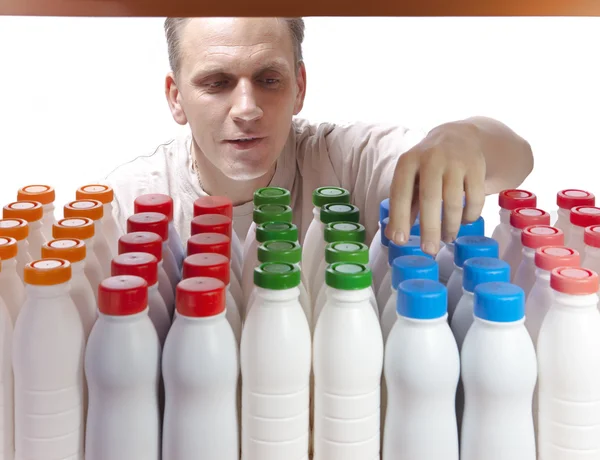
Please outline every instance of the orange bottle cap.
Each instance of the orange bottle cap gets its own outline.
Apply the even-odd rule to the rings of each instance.
[[[17,240],[15,238],[7,237],[0,237],[0,260],[6,260],[11,259],[17,256],[18,252]]]
[[[35,201],[24,200],[10,203],[4,206],[3,211],[3,218],[18,218],[26,220],[28,223],[37,222],[43,218],[43,208],[41,202]]]
[[[102,202],[92,199],[80,199],[67,203],[64,207],[64,218],[73,217],[86,217],[95,221],[103,218],[104,214],[104,210]]]
[[[46,242],[42,245],[41,252],[42,258],[45,259],[57,258],[64,259],[72,263],[83,261],[86,256],[86,247],[85,242],[79,239],[71,238],[59,238]]]
[[[74,238],[84,240],[91,238],[95,235],[95,225],[93,219],[82,217],[78,217],[74,218],[64,218],[53,224],[52,233],[53,238]]]
[[[0,219],[0,236],[5,237],[10,237],[14,238],[18,241],[24,240],[28,237],[29,233],[29,226],[27,221],[23,219],[17,218],[10,218],[6,219]]]
[[[104,204],[108,204],[112,202],[114,198],[114,192],[112,188],[106,185],[98,184],[89,184],[81,187],[77,189],[76,194],[76,200],[84,200],[88,199],[97,200]]]
[[[55,200],[55,191],[53,187],[46,185],[39,185],[28,185],[18,190],[17,196],[17,200],[22,201],[32,200],[37,201],[44,205],[52,204]]]
[[[26,264],[24,270],[24,282],[29,285],[46,286],[58,285],[70,281],[72,275],[72,271],[70,262],[66,260],[58,258],[36,260]]]

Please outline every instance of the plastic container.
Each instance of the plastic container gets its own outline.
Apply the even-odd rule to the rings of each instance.
[[[571,228],[569,234],[569,238],[565,240],[567,246],[578,251],[581,255],[585,253],[584,230],[587,227],[595,225],[600,225],[600,207],[586,206],[578,206],[571,209],[570,218]]]
[[[36,260],[41,258],[41,247],[46,240],[46,238],[43,233],[43,208],[41,203],[34,201],[17,201],[5,205],[3,209],[3,219],[22,219],[28,222],[29,232],[27,239],[28,243],[28,251],[32,259]]]
[[[27,240],[29,233],[29,226],[26,220],[15,218],[10,218],[8,219],[0,219],[0,237],[5,237],[14,238],[17,242],[17,247],[18,247],[16,260],[17,262],[17,274],[23,282],[24,274],[24,269],[25,265],[33,260],[28,251],[29,249],[29,244]]]
[[[511,240],[511,232],[510,215],[512,210],[523,207],[534,208],[537,206],[537,196],[533,193],[526,190],[516,189],[510,189],[500,192],[498,198],[498,204],[500,208],[499,214],[500,222],[493,231],[492,238],[499,242],[499,258],[503,259],[506,251]]]
[[[49,240],[52,239],[52,225],[56,222],[55,213],[55,206],[54,204],[56,196],[54,187],[47,185],[36,184],[24,186],[17,191],[17,201],[32,201],[39,202],[42,206],[43,210],[42,225],[42,230],[45,240]]]
[[[557,218],[554,222],[553,226],[562,230],[565,236],[565,241],[569,241],[571,228],[570,217],[570,212],[573,207],[582,206],[595,206],[595,195],[587,191],[578,189],[565,189],[560,191],[556,194]]]
[[[379,215],[378,230],[372,240],[369,247],[369,255],[370,267],[372,268],[381,262],[378,261],[384,256],[382,235],[382,228],[384,219],[389,218],[389,211],[390,201],[388,197],[387,199],[382,200],[379,207]],[[380,280],[374,280],[374,285],[378,287]],[[385,257],[384,264],[387,264],[387,257]]]
[[[0,293],[0,356],[2,360],[0,368],[0,413],[2,430],[0,430],[0,457],[4,460],[14,460],[14,392],[12,360],[13,323],[6,305]],[[2,263],[0,259],[0,275],[2,271]]]
[[[389,222],[389,217],[386,217],[381,223],[380,242],[381,246],[380,251],[381,256],[379,256],[376,260],[370,259],[369,265],[372,272],[373,284],[373,289],[375,293],[379,290],[389,268],[389,240],[385,234],[387,226]]]
[[[584,229],[584,241],[585,249],[582,257],[581,266],[595,271],[600,274],[600,225],[592,225]]]
[[[0,237],[0,260],[2,264],[2,270],[0,273],[0,295],[3,299],[9,313],[13,325],[14,325],[25,300],[25,288],[24,283],[19,276],[17,272],[17,263],[18,247],[17,242],[14,238],[6,237]]]

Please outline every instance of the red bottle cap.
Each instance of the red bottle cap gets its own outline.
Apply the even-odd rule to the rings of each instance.
[[[514,189],[500,191],[499,198],[499,206],[503,209],[511,211],[517,208],[524,207],[531,207],[535,208],[537,205],[537,199],[536,195],[526,190]]]
[[[600,225],[591,225],[593,226],[586,227],[584,231],[584,243],[589,246],[596,248],[600,248]]]
[[[187,254],[190,255],[201,253],[214,253],[221,254],[230,259],[231,257],[231,241],[228,236],[216,233],[200,233],[190,237],[187,242]]]
[[[168,221],[173,221],[173,200],[169,195],[163,194],[145,194],[137,197],[134,201],[134,213],[154,212],[163,214],[167,217]]]
[[[191,222],[191,236],[201,233],[218,233],[226,235],[231,239],[232,231],[232,220],[228,216],[215,214],[207,214],[194,217]]]
[[[562,266],[578,267],[580,264],[580,254],[576,250],[563,246],[544,246],[536,249],[534,260],[535,264],[540,270],[551,271],[555,268]]]
[[[163,214],[154,212],[145,212],[141,213],[137,213],[130,216],[127,220],[127,233],[138,232],[152,232],[157,234],[161,237],[162,241],[166,241],[168,238],[168,226],[169,222],[167,216]]]
[[[135,252],[144,252],[149,253],[155,256],[159,262],[162,261],[162,245],[163,243],[161,238],[158,234],[151,232],[132,232],[121,236],[119,239],[118,249],[120,254]]]
[[[226,257],[220,254],[212,253],[197,253],[199,254],[189,255],[184,259],[183,264],[182,277],[185,279],[195,277],[209,277],[218,279],[228,286],[230,282],[230,260]]]
[[[233,219],[233,203],[229,198],[222,196],[207,196],[205,197],[200,197],[195,200],[193,205],[194,209],[194,217],[199,215],[208,214],[221,214]]]
[[[550,225],[550,215],[546,212],[540,209],[531,207],[526,207],[522,208],[513,209],[510,215],[510,225],[515,228],[523,230],[526,227],[534,225]]]
[[[577,206],[572,208],[570,214],[570,222],[574,225],[581,227],[586,227],[594,225],[600,224],[600,207],[590,206]]]
[[[141,312],[148,307],[148,284],[143,278],[135,276],[125,275],[123,276],[112,276],[105,279],[98,285],[98,307],[100,312],[106,315],[119,316],[124,316],[133,315]]]
[[[595,206],[595,196],[591,193],[583,190],[575,189],[566,189],[558,192],[557,195],[556,202],[559,208],[569,210],[574,207],[579,206]]]
[[[557,228],[547,225],[531,225],[523,229],[521,236],[522,245],[527,248],[536,249],[543,246],[561,246],[565,244],[563,231]]]
[[[154,286],[158,281],[158,261],[156,257],[150,253],[138,252],[132,252],[116,255],[111,262],[111,276],[123,276],[125,275],[141,277],[147,282],[148,286]]]
[[[599,281],[597,273],[591,270],[580,267],[556,267],[551,272],[550,286],[553,290],[563,293],[574,295],[585,295],[596,294],[599,288]]]
[[[208,317],[220,314],[225,310],[226,300],[225,286],[223,282],[217,279],[208,277],[192,277],[179,282],[176,289],[176,307],[179,314],[184,316],[193,317]]]

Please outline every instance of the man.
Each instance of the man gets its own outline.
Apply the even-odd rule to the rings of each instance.
[[[369,242],[377,230],[379,202],[389,196],[391,205],[387,235],[401,245],[406,240],[416,213],[420,211],[421,237],[424,251],[434,255],[439,249],[440,240],[453,241],[462,221],[473,221],[481,214],[486,195],[519,186],[533,169],[533,157],[528,143],[500,122],[481,117],[442,124],[423,137],[403,127],[358,123],[342,126],[331,123],[314,124],[294,117],[300,113],[306,93],[307,77],[302,55],[304,24],[301,19],[264,18],[168,18],[165,23],[171,69],[166,78],[165,93],[173,118],[178,124],[189,124],[190,135],[161,146],[152,155],[138,158],[114,170],[105,181],[115,189],[116,215],[123,226],[126,218],[133,213],[133,199],[142,193],[166,193],[173,197],[175,205],[175,225],[184,241],[189,237],[194,200],[201,195],[226,195],[234,202],[234,229],[243,240],[252,220],[252,199],[255,189],[269,185],[285,187],[291,191],[294,220],[301,232],[301,241],[312,218],[312,191],[320,185],[340,186],[350,190],[352,202],[360,208]]]

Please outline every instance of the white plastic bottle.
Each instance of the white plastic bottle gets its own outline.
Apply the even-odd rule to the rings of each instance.
[[[533,208],[537,207],[537,196],[533,193],[525,190],[515,189],[508,189],[499,193],[498,198],[498,204],[500,208],[499,214],[500,222],[493,231],[492,238],[499,242],[499,258],[503,259],[507,248],[511,240],[511,232],[510,215],[513,209],[524,207]]]
[[[600,225],[600,207],[584,206],[579,206],[571,209],[570,218],[571,228],[569,234],[569,238],[565,240],[565,245],[573,249],[577,250],[580,254],[584,254],[585,250],[584,235],[584,228],[596,225]]]
[[[155,327],[162,348],[171,326],[171,318],[167,307],[158,289],[158,260],[154,255],[142,252],[132,252],[119,255],[113,258],[111,266],[111,276],[136,276],[145,280],[148,286],[148,315]]]
[[[0,293],[0,357],[1,361],[0,366],[0,407],[2,408],[0,412],[0,425],[2,428],[0,431],[0,457],[4,460],[14,460],[14,393],[12,359],[13,323],[4,300]],[[2,271],[2,263],[0,260],[0,274]]]
[[[294,264],[276,263],[264,263],[255,269],[255,283],[257,287],[257,298],[255,304],[248,314],[242,335],[240,354],[242,381],[242,460],[275,460],[290,459],[307,460],[309,452],[309,410],[311,358],[311,336],[309,326],[299,301],[300,270]]]
[[[565,244],[564,237],[564,233],[558,228],[547,225],[534,225],[523,228],[521,235],[521,242],[523,247],[522,254],[522,259],[517,269],[516,275],[512,276],[513,282],[524,290],[525,296],[527,298],[535,282],[536,277],[535,272],[536,270],[534,258],[536,249],[546,246],[562,246]]]
[[[89,403],[86,434],[86,460],[126,460],[137,459],[160,460],[160,428],[159,387],[161,354],[158,336],[148,314],[148,301],[147,284],[142,278],[134,276],[119,276],[106,278],[99,287],[99,316],[90,335],[85,354],[85,368],[89,389]]]
[[[587,269],[572,267],[560,267],[552,270],[550,285],[554,292],[552,304],[542,323],[537,342],[538,374],[538,440],[539,458],[543,460],[576,460],[600,458],[600,361],[600,313],[597,308],[599,283],[597,273]]]
[[[3,219],[22,219],[28,222],[29,232],[27,239],[28,243],[28,251],[33,261],[41,258],[41,247],[46,240],[42,230],[43,208],[40,202],[32,201],[17,201],[6,205],[3,209]]]
[[[385,423],[382,460],[394,460],[402,458],[413,460],[459,460],[459,445],[455,407],[455,395],[460,373],[459,353],[447,320],[447,290],[441,282],[425,279],[414,279],[401,282],[398,287],[397,319],[386,343],[384,369],[388,397]]]
[[[28,185],[19,189],[17,193],[17,201],[32,201],[39,202],[42,206],[43,211],[42,224],[42,232],[46,240],[52,239],[52,225],[56,222],[55,211],[55,190],[52,186],[46,185],[37,184],[33,185]]]
[[[465,403],[461,431],[461,460],[536,460],[536,448],[532,409],[532,402],[537,373],[536,355],[533,344],[524,325],[524,292],[519,286],[504,282],[489,282],[480,284],[475,288],[474,321],[465,338],[461,353],[461,376],[465,394]]]
[[[17,242],[17,254],[16,258],[17,264],[17,274],[23,282],[24,274],[24,269],[25,265],[33,260],[28,251],[29,245],[27,240],[29,233],[29,225],[25,219],[10,218],[8,219],[0,219],[0,237],[5,237],[14,238]]]
[[[153,193],[137,196],[134,201],[134,213],[153,212],[161,213],[167,216],[168,224],[168,236],[167,243],[171,252],[174,256],[180,271],[181,271],[185,256],[184,247],[181,237],[174,224],[174,205],[173,198],[166,194]]]
[[[380,255],[376,260],[370,259],[369,265],[372,272],[373,284],[373,289],[375,293],[377,293],[389,268],[388,258],[389,260],[389,244],[390,242],[385,233],[389,221],[389,217],[385,217],[381,223],[380,242]]]
[[[382,200],[379,207],[379,215],[378,230],[372,240],[369,247],[369,258],[371,267],[377,265],[379,259],[383,257],[382,244],[382,240],[381,236],[382,230],[383,220],[389,217],[389,208],[390,202],[389,198],[385,198],[387,199]]]
[[[18,247],[15,239],[7,237],[0,237],[0,261],[2,261],[3,269],[0,273],[0,295],[3,299],[9,312],[13,325],[14,325],[24,302],[25,298],[25,288],[24,283],[19,276],[17,272],[17,265]]]
[[[327,268],[326,283],[332,288],[328,293],[328,299],[315,327],[313,349],[313,366],[315,386],[314,397],[314,460],[372,460],[380,458],[381,429],[380,412],[380,399],[384,351],[384,346],[379,323],[369,303],[369,295],[372,279],[370,269],[363,264],[345,263],[334,263]]]
[[[584,253],[582,256],[581,266],[595,271],[600,274],[600,225],[595,225],[584,228],[584,242],[585,248]]]
[[[225,317],[225,284],[215,278],[193,277],[181,281],[176,288],[177,315],[167,338],[162,356],[162,371],[165,387],[165,407],[162,438],[162,458],[172,460],[202,459],[207,460],[239,460],[239,432],[236,396],[239,377],[238,349],[233,332]]]
[[[69,294],[71,275],[71,264],[63,259],[46,259],[32,261],[25,268],[26,298],[15,325],[12,352],[14,375],[15,413],[15,459],[53,460],[60,459],[84,460],[84,368],[83,364],[85,345],[84,332],[79,313]]]
[[[558,192],[556,196],[557,213],[557,217],[553,224],[553,226],[562,230],[565,236],[565,241],[569,240],[571,227],[570,218],[570,212],[573,207],[582,206],[595,206],[595,195],[587,191],[578,189],[565,189]]]
[[[463,294],[463,265],[469,259],[475,257],[487,257],[498,258],[499,250],[499,246],[497,241],[491,238],[483,236],[466,236],[455,239],[455,247],[454,270],[448,282],[448,311],[449,321],[451,321],[457,306]]]

